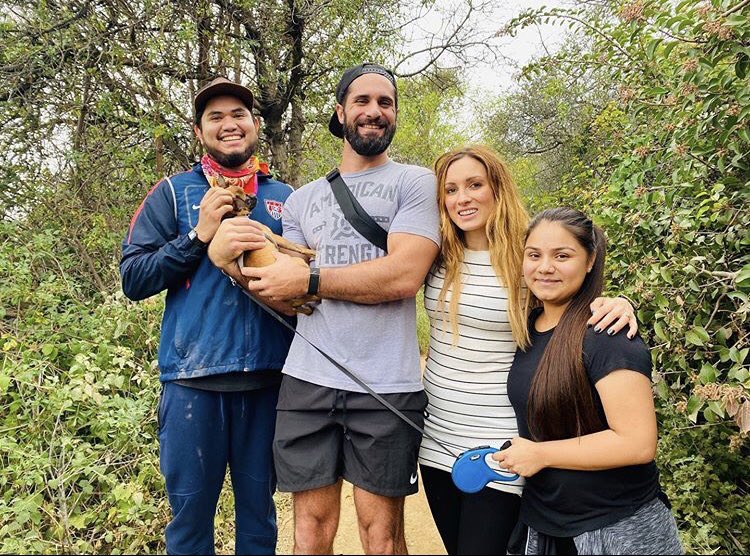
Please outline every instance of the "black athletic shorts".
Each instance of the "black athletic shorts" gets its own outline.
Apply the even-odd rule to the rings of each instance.
[[[356,486],[374,494],[391,497],[400,497],[418,492],[417,463],[422,435],[368,394],[339,390],[316,385],[288,376],[284,376],[279,397],[275,435],[273,449],[279,490],[283,492],[296,492],[329,486],[343,478]],[[426,392],[384,394],[384,398],[418,426],[423,427],[424,413],[427,403]]]

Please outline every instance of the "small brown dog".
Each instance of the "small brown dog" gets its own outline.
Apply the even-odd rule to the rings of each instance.
[[[241,258],[243,265],[251,267],[261,267],[271,265],[275,260],[274,252],[289,252],[304,255],[308,260],[315,258],[316,252],[307,248],[287,240],[281,236],[275,234],[266,226],[259,223],[263,229],[267,244],[261,249],[245,252]],[[216,180],[216,186],[226,189],[233,195],[233,210],[224,217],[226,218],[236,216],[248,216],[257,203],[256,195],[248,194],[240,187],[228,184],[220,174]],[[305,295],[288,301],[296,312],[310,315],[314,311],[311,303],[321,300],[316,296]],[[295,261],[302,265],[308,266],[304,259],[295,256]]]

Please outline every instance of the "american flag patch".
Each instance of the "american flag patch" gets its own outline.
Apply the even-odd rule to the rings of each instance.
[[[283,203],[278,201],[270,200],[265,200],[266,209],[269,215],[276,220],[281,220],[282,216]]]

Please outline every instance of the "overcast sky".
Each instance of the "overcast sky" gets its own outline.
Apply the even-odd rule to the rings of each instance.
[[[469,123],[472,119],[477,105],[515,88],[515,73],[535,56],[544,54],[545,50],[554,51],[561,42],[565,29],[560,26],[547,24],[537,27],[530,27],[522,30],[515,37],[503,36],[497,39],[503,60],[491,64],[485,63],[473,63],[465,70],[466,84],[465,106],[457,116],[458,123]],[[492,33],[504,27],[507,22],[525,10],[566,5],[571,1],[559,0],[516,0],[496,2],[498,6],[490,13],[477,19],[484,32]],[[465,0],[440,0],[437,7],[410,28],[416,39],[407,49],[417,50],[426,43],[420,41],[419,35],[426,36],[433,34],[439,34],[452,14],[465,15]],[[397,69],[400,73],[415,69],[425,62],[423,57]],[[455,61],[446,56],[439,63],[444,66],[451,66]]]
[[[522,64],[529,61],[533,56],[544,52],[544,45],[552,50],[561,41],[564,30],[561,26],[547,25],[523,29],[516,37],[502,36],[495,40],[500,46],[501,55],[511,63]],[[445,28],[452,28],[451,17],[462,18],[466,13],[466,0],[438,0],[432,9],[406,28],[406,35],[412,34],[414,42],[404,47],[406,51],[418,50],[426,45],[424,37],[432,35],[440,36],[445,34]],[[512,18],[529,9],[537,9],[545,6],[549,8],[571,4],[571,0],[471,0],[476,6],[483,2],[494,5],[491,11],[474,18],[474,28],[482,34],[493,33],[504,27]],[[469,77],[486,87],[494,88],[507,83],[515,69],[507,63],[488,65],[475,65],[469,72]],[[426,55],[413,60],[405,66],[398,68],[399,74],[422,65],[426,59]],[[453,62],[448,55],[440,60],[441,65],[449,65]]]

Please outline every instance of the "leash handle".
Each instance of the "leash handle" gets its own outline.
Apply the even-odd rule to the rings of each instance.
[[[515,482],[521,477],[517,474],[504,470],[498,471],[491,468],[486,461],[486,457],[494,453],[507,448],[511,442],[507,442],[499,449],[488,446],[479,446],[468,450],[460,455],[454,463],[451,472],[452,479],[456,487],[467,493],[474,493],[478,492],[491,482]]]
[[[362,388],[373,397],[387,409],[397,416],[411,427],[434,442],[453,458],[459,457],[458,455],[417,425],[363,381],[359,376],[345,367],[335,360],[292,326],[274,310],[242,288],[234,278],[224,273],[230,280],[234,286],[239,288],[247,296],[251,299],[264,311],[296,335],[300,337],[337,368]]]

